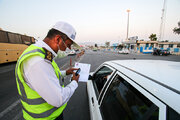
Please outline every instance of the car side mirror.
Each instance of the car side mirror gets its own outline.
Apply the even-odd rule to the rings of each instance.
[[[94,72],[90,72],[89,75],[88,80],[93,80],[93,76]]]
[[[89,75],[88,80],[92,80],[93,78],[93,76],[91,75]]]

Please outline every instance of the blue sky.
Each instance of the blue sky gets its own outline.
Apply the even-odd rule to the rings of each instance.
[[[32,36],[36,38],[43,39],[46,35],[49,29],[58,21],[65,21],[73,25],[77,32],[76,40],[78,43],[87,42],[104,43],[109,40],[112,43],[120,42],[125,40],[127,31],[127,14],[126,10],[129,9],[131,10],[130,14],[129,29],[129,37],[133,36],[137,36],[141,39],[149,40],[150,34],[154,33],[159,35],[160,24],[163,4],[163,0],[87,0],[65,0],[67,1],[58,0],[0,0],[0,27],[4,30]],[[164,40],[176,41],[180,41],[180,35],[177,35],[172,32],[172,28],[177,27],[177,22],[180,21],[180,0],[167,0],[167,9],[165,23],[164,36]]]

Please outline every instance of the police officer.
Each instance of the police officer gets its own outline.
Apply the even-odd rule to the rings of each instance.
[[[57,22],[49,31],[47,35],[43,41],[39,41],[35,44],[31,45],[23,52],[18,61],[16,67],[16,79],[18,91],[21,100],[22,106],[23,115],[24,119],[30,120],[34,120],[38,119],[43,120],[64,119],[62,113],[66,106],[68,101],[78,86],[79,75],[76,76],[74,72],[75,68],[71,68],[65,71],[61,71],[56,63],[55,64],[54,58],[58,56],[58,55],[62,57],[63,52],[67,49],[71,49],[72,44],[77,47],[79,46],[74,42],[76,34],[75,29],[69,24],[65,22]],[[64,87],[62,80],[64,76],[73,74],[72,81],[71,83]]]

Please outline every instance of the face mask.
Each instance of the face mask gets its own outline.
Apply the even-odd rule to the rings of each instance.
[[[66,50],[64,51],[60,50],[59,46],[58,44],[58,48],[57,57],[55,58],[63,58],[67,56],[68,55],[68,51],[70,51],[70,50],[66,45],[63,40],[64,45],[66,46]]]
[[[65,51],[61,51],[60,48],[57,53],[57,57],[55,58],[63,58],[67,56],[67,55]]]

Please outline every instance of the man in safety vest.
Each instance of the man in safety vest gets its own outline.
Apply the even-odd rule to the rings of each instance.
[[[22,105],[22,110],[24,119],[31,120],[54,120],[63,119],[63,115],[62,113],[66,106],[68,101],[78,86],[79,75],[76,76],[74,72],[75,68],[71,68],[65,71],[61,71],[56,63],[55,64],[54,58],[58,56],[58,55],[62,57],[63,50],[64,52],[67,48],[71,49],[71,45],[74,44],[75,46],[79,46],[74,42],[76,33],[73,27],[69,24],[65,22],[57,22],[49,31],[47,35],[43,41],[39,41],[34,44],[29,46],[22,54],[17,62],[15,73],[16,73],[16,78],[18,93],[19,93]],[[64,86],[63,77],[70,74],[73,74],[72,80],[65,88]]]

